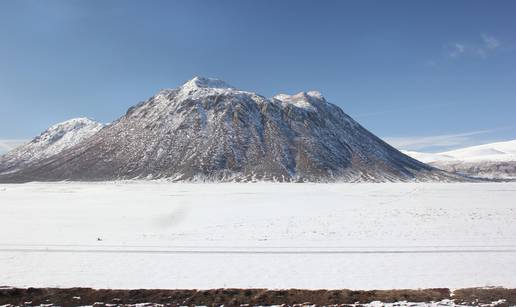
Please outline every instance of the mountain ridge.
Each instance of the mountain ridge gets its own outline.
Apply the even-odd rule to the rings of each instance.
[[[15,173],[0,177],[0,181],[27,181],[33,178],[46,181],[69,180],[167,179],[174,181],[347,181],[393,181],[464,180],[464,178],[443,172],[404,155],[368,131],[316,91],[303,92],[293,95],[281,94],[269,99],[254,92],[238,90],[219,79],[196,77],[177,88],[161,90],[151,98],[128,109],[125,115],[97,132],[91,137],[39,163]]]
[[[4,174],[10,172],[14,172],[20,169],[36,163],[59,153],[68,148],[72,147],[87,138],[99,131],[104,125],[90,119],[82,117],[83,118],[75,118],[52,125],[32,140],[0,156],[0,174]]]
[[[444,170],[469,176],[490,179],[503,179],[516,180],[516,140],[497,142],[467,147],[439,153],[426,153],[414,151],[401,151],[418,160]]]

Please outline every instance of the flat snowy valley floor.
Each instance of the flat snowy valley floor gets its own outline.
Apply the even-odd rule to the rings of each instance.
[[[84,286],[99,288],[331,288],[370,289],[495,286],[516,287],[516,183],[433,184],[180,184],[150,182],[111,182],[107,183],[36,183],[17,185],[0,185],[0,285],[22,287],[61,287]]]

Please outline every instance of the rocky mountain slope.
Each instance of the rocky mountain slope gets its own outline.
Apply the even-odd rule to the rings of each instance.
[[[78,144],[23,170],[0,177],[0,181],[55,180],[99,180],[164,178],[181,181],[243,181],[266,180],[291,181],[371,181],[450,180],[462,179],[433,168],[403,154],[372,134],[347,115],[337,106],[328,102],[320,93],[313,91],[290,95],[281,94],[269,99],[255,93],[236,89],[220,80],[197,77],[177,88],[162,90],[151,98],[129,109],[125,115]]]
[[[11,173],[15,172],[37,163],[45,159],[53,156],[79,143],[98,132],[104,125],[86,118],[76,118],[53,125],[31,141],[14,149],[6,154],[0,156],[0,174]]]
[[[511,141],[492,143],[439,153],[425,153],[410,151],[403,151],[408,155],[418,160],[432,165],[438,168],[451,172],[463,174],[474,177],[494,179],[516,179],[516,140]]]

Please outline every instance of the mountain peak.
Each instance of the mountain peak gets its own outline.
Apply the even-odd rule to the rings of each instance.
[[[79,118],[74,118],[55,124],[48,129],[63,127],[74,127],[81,126],[79,127],[90,125],[101,125],[101,124],[88,118],[84,117],[77,117]]]
[[[27,159],[20,160],[16,156],[3,173],[0,159],[0,182],[36,180],[111,180],[141,178],[166,178],[173,181],[254,181],[258,180],[275,181],[364,181],[461,180],[456,176],[447,174],[408,157],[386,144],[357,123],[339,108],[324,99],[320,93],[314,91],[304,92],[293,95],[280,95],[273,99],[268,99],[253,92],[236,90],[223,81],[211,78],[196,77],[177,88],[165,90],[130,109],[128,113],[113,123],[97,131],[73,146],[68,146],[83,129],[66,129],[46,132],[30,144],[34,149]],[[39,157],[37,161],[25,162],[33,156]],[[49,153],[44,160],[41,152]],[[66,145],[66,149],[62,150],[60,144]]]
[[[317,91],[312,91],[304,92],[304,91],[293,95],[283,94],[285,93],[277,94],[277,95],[272,98],[274,98],[281,101],[288,100],[310,99],[311,98],[317,100],[325,100],[324,96],[319,92]]]
[[[306,92],[306,95],[310,97],[317,98],[315,99],[323,100],[325,99],[323,95],[318,91],[315,91],[314,90]]]
[[[291,104],[303,109],[315,111],[316,109],[313,104],[318,104],[326,102],[325,98],[324,98],[320,92],[316,91],[309,91],[307,92],[300,92],[296,94],[292,95],[284,94],[279,94],[273,97],[273,98],[278,100],[286,104]]]
[[[230,89],[235,89],[234,87],[228,84],[224,81],[219,79],[213,78],[209,78],[198,76],[197,76],[183,84],[182,87],[184,89],[194,90],[200,88],[209,88]]]
[[[12,172],[57,154],[71,147],[92,136],[103,128],[104,125],[87,118],[82,117],[68,120],[53,125],[29,142],[14,149],[4,155],[0,156],[0,173]]]

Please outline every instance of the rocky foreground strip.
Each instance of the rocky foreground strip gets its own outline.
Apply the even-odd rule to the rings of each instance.
[[[317,306],[452,306],[460,305],[471,306],[516,306],[516,289],[496,288],[471,288],[452,290],[445,288],[409,290],[379,290],[357,291],[345,289],[341,290],[305,290],[297,289],[279,290],[257,289],[224,289],[202,290],[171,290],[149,289],[127,290],[76,288],[18,288],[2,287],[0,291],[0,305],[7,306],[140,306],[218,306],[222,305],[231,306],[269,306],[273,305],[300,306],[312,305]]]

